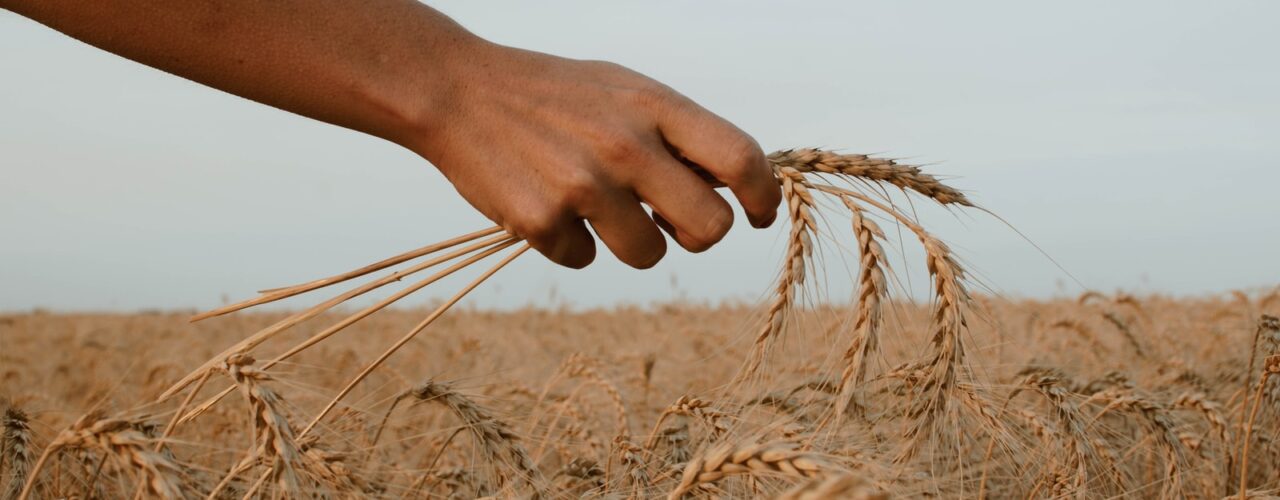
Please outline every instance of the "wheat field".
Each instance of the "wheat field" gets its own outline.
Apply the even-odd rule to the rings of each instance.
[[[77,315],[35,312],[0,316],[0,410],[4,410],[0,489],[5,498],[859,498],[1268,498],[1280,492],[1280,287],[1187,298],[1090,292],[1056,300],[1017,300],[977,293],[955,254],[901,203],[907,196],[960,210],[980,210],[968,197],[917,169],[887,160],[813,150],[786,150],[770,155],[787,203],[786,248],[775,286],[761,303],[681,304],[589,310],[534,308],[503,313],[449,307],[528,248],[499,229],[482,231],[331,279],[265,291],[248,306],[341,283],[436,252],[451,252],[426,262],[453,266],[411,285],[404,268],[370,283],[405,286],[406,295],[455,271],[482,271],[451,300],[417,307],[390,307],[400,294],[358,308],[346,300],[366,292],[366,284],[303,311],[240,311],[236,305],[190,319],[191,312]],[[895,258],[886,251],[888,227],[911,236],[923,251],[931,296],[911,301],[897,285]],[[824,279],[846,279],[822,264],[824,251],[851,254],[856,292],[848,303],[817,300],[812,290]],[[505,254],[493,268],[483,258]]]

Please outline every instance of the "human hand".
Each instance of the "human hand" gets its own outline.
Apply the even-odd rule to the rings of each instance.
[[[690,252],[702,252],[721,240],[734,222],[730,205],[690,167],[700,168],[731,190],[755,228],[772,224],[780,198],[780,189],[758,144],[738,128],[656,81],[613,63],[571,60],[477,41],[462,51],[466,56],[448,72],[449,88],[439,91],[421,115],[421,126],[405,144],[435,164],[469,203],[507,230],[523,238],[552,261],[577,269],[594,261],[595,244],[583,221],[589,222],[600,239],[620,261],[637,268],[650,268],[666,254],[666,244],[659,227]],[[652,207],[652,218],[641,206]]]
[[[758,145],[750,136],[662,84],[611,63],[572,60],[500,46],[481,39],[422,3],[397,0],[316,3],[308,0],[201,2],[166,2],[162,9],[141,1],[89,3],[67,0],[0,0],[0,8],[9,8],[101,48],[199,82],[276,107],[397,142],[433,162],[472,205],[554,261],[578,269],[594,259],[595,245],[584,220],[621,261],[639,268],[649,268],[665,255],[663,228],[684,248],[697,253],[720,241],[734,219],[728,204],[689,167],[695,167],[731,189],[755,227],[769,226],[780,202],[780,190]],[[652,218],[641,205],[652,207]]]

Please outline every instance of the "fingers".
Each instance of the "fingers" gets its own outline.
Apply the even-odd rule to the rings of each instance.
[[[701,252],[720,241],[732,226],[733,213],[729,204],[692,170],[668,155],[663,154],[657,157],[648,168],[648,173],[636,181],[635,189],[638,195],[653,207],[655,222],[670,234],[684,248],[692,252]]]
[[[600,197],[598,205],[589,209],[585,215],[598,236],[619,260],[637,269],[647,269],[656,264],[666,254],[666,242],[655,223],[644,210],[634,195],[618,190],[613,190]]]
[[[567,267],[580,268],[590,263],[596,254],[592,238],[582,221],[588,222],[598,237],[620,261],[641,270],[654,266],[666,253],[665,230],[684,248],[693,252],[704,251],[721,240],[733,224],[733,212],[729,204],[711,187],[719,183],[729,187],[754,227],[766,227],[774,221],[782,194],[767,159],[754,139],[721,118],[670,90],[636,93],[649,114],[623,123],[620,129],[592,129],[584,135],[595,139],[591,154],[567,165],[540,176],[541,191],[537,196],[555,217],[536,218],[530,229],[517,233],[529,240],[532,246],[550,259]],[[504,211],[519,219],[529,219],[528,211]],[[641,199],[653,208],[652,216],[645,212]]]
[[[594,239],[581,219],[556,215],[549,215],[541,219],[531,217],[517,228],[507,228],[514,233],[522,237],[536,250],[557,264],[576,269],[584,268],[594,260],[596,253]]]
[[[620,261],[636,268],[645,269],[653,266],[666,254],[665,238],[629,187],[592,175],[588,169],[561,170],[549,187],[552,197],[540,202],[512,204],[506,212],[514,214],[505,226],[511,232],[527,240],[532,247],[554,262],[575,269],[589,265],[595,258],[595,239],[587,229],[584,221],[590,224],[599,238]]]
[[[701,167],[729,187],[742,206],[753,226],[766,227],[774,221],[781,198],[780,188],[762,151],[754,139],[727,121],[704,109],[683,96],[670,91],[669,97],[656,100],[659,114],[659,128],[664,138],[685,158]]]

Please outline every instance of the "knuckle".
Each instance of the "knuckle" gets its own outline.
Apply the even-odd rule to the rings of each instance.
[[[561,212],[572,211],[581,211],[587,207],[593,206],[598,200],[602,188],[595,176],[586,170],[578,169],[569,169],[557,177],[557,186],[559,193],[556,210]]]
[[[764,153],[756,141],[747,135],[740,133],[727,144],[724,159],[727,168],[721,180],[730,185],[736,185],[746,181],[754,176],[764,174],[761,170],[763,164]]]
[[[630,134],[622,133],[615,133],[602,136],[598,147],[600,159],[607,165],[612,166],[629,165],[637,162],[644,158],[646,151],[640,139]]]
[[[554,238],[560,217],[559,211],[549,207],[547,208],[522,211],[520,215],[512,221],[513,228],[518,235],[528,240],[541,243],[548,242]]]
[[[632,92],[633,100],[638,104],[645,107],[655,108],[668,106],[677,101],[676,96],[676,92],[670,88],[657,82],[652,82],[635,88]]]
[[[610,72],[619,72],[630,73],[631,70],[622,65],[611,61],[591,59],[592,60],[583,60],[581,62],[596,70]]]

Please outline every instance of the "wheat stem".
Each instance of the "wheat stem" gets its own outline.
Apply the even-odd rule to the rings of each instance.
[[[263,369],[267,369],[328,338],[364,318],[392,304],[417,291],[481,260],[513,245],[519,241],[508,237],[498,243],[451,266],[345,318],[337,323],[315,334],[286,352],[264,363]],[[198,416],[233,391],[235,387],[228,387],[182,417],[180,423],[184,423]],[[223,358],[245,350],[230,350]]]
[[[299,434],[300,437],[307,435],[319,422],[326,415],[360,382],[400,348],[437,319],[446,311],[474,289],[494,274],[530,248],[529,244],[524,244],[466,286],[447,301],[436,309],[421,322],[390,347],[349,382],[310,422]]]
[[[352,271],[296,285],[260,291],[261,296],[192,316],[190,321],[194,322],[209,318],[223,315],[251,307],[276,301],[342,282],[374,272],[472,240],[502,232],[502,228],[498,226],[492,227],[429,245],[397,255]]]
[[[508,235],[497,235],[479,242],[418,264],[339,295],[301,312],[292,315],[256,333],[225,350],[219,355],[211,359],[198,369],[190,373],[159,396],[159,402],[168,399],[191,383],[205,371],[215,369],[221,361],[235,353],[245,353],[272,338],[285,330],[351,299],[390,283],[398,281],[406,276],[486,247],[502,245],[514,240]],[[420,288],[461,268],[455,265],[448,270],[424,281]],[[394,301],[385,300],[378,304],[382,307],[366,309],[370,314]]]

